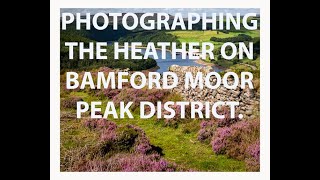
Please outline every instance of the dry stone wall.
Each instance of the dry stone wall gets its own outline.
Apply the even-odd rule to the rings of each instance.
[[[183,66],[173,65],[169,67],[169,71],[176,73],[179,79],[177,87],[171,90],[178,93],[187,101],[198,101],[203,102],[207,101],[213,103],[217,101],[235,101],[239,102],[239,106],[237,107],[236,112],[244,115],[244,118],[252,119],[257,117],[259,114],[260,96],[260,92],[254,89],[250,89],[247,85],[245,89],[240,89],[240,82],[236,90],[231,90],[226,88],[222,85],[216,89],[212,89],[205,87],[201,90],[198,86],[195,89],[191,88],[186,89],[184,86],[185,82],[184,81],[186,72],[191,72],[194,76],[198,72],[203,72],[203,82],[205,82],[205,75],[214,70],[209,66],[204,67],[190,66]],[[216,77],[212,75],[210,80],[212,84],[216,84]],[[234,80],[232,78],[228,78],[228,84],[233,83]]]

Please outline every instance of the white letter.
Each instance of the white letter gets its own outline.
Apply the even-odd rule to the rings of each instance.
[[[127,13],[123,16],[122,20],[122,24],[125,29],[130,30],[134,30],[138,25],[139,24],[137,15],[133,13]],[[128,27],[127,20],[130,15],[133,19],[133,24],[130,28],[129,25]]]
[[[194,56],[194,54],[199,52],[199,49],[194,49],[194,46],[199,46],[199,43],[197,42],[191,42],[187,43],[189,44],[189,49],[188,53],[189,55],[189,59],[199,59],[199,57],[198,56]]]
[[[237,20],[234,19],[233,14],[229,13],[227,13],[226,16],[226,29],[229,30],[230,30],[230,23],[231,25],[230,21],[231,21],[236,30],[240,30],[240,25],[241,21],[240,17],[240,13],[236,13],[236,16]]]
[[[80,89],[84,89],[85,87],[85,85],[89,84],[91,89],[95,89],[95,85],[94,84],[93,79],[90,72],[85,72],[83,76],[83,80],[81,84]]]
[[[74,52],[73,49],[74,46],[78,46],[78,43],[76,42],[65,42],[65,46],[68,46],[69,48],[69,59],[73,59],[74,56],[73,53]]]
[[[113,118],[117,119],[118,117],[114,104],[112,101],[109,101],[106,106],[105,112],[103,118],[107,118],[109,114],[113,115]]]
[[[107,89],[109,84],[110,84],[110,80],[111,82],[111,88],[114,89],[115,89],[115,76],[114,72],[109,72],[108,74],[107,81],[105,78],[104,72],[98,72],[97,81],[97,89],[101,89],[101,81],[102,83],[104,88]]]
[[[223,78],[223,84],[225,88],[230,89],[236,89],[238,85],[239,81],[239,79],[236,73],[234,72],[229,72],[225,73],[225,74]],[[229,85],[227,80],[230,75],[232,75],[234,80],[234,81],[233,85]]]
[[[243,21],[243,25],[246,29],[251,30],[256,30],[257,28],[257,20],[252,19],[250,22],[252,25],[253,26],[249,26],[247,22],[247,19],[251,16],[256,17],[256,13],[246,13],[243,18],[242,21]]]
[[[230,42],[227,42],[223,44],[221,48],[221,54],[223,58],[228,60],[232,59],[236,56],[237,52],[237,47],[235,46],[236,45]],[[229,56],[225,53],[227,52],[225,51],[227,46],[231,46],[232,50],[232,54]]]
[[[210,42],[203,42],[202,45],[202,57],[200,58],[205,59],[206,59],[206,55],[207,53],[209,54],[209,58],[212,59],[214,59],[214,54],[213,52],[214,48],[214,44]],[[209,46],[209,49],[207,49],[207,46]]]
[[[210,104],[207,100],[205,103],[205,118],[209,119],[210,117]]]
[[[161,30],[162,24],[164,25],[165,29],[166,30],[170,30],[168,22],[169,20],[169,15],[166,13],[157,13],[157,30]],[[164,17],[164,18],[162,21],[162,17]]]
[[[107,59],[107,56],[102,56],[101,53],[106,52],[107,52],[107,49],[101,49],[102,46],[107,46],[107,42],[97,42],[96,45],[97,46],[96,49],[96,57],[97,55],[96,59]]]
[[[252,81],[253,77],[252,73],[250,72],[241,72],[241,89],[245,89],[245,84],[248,83],[249,88],[252,89],[254,88],[253,85]],[[247,75],[249,76],[247,80],[246,78],[246,74]]]
[[[122,89],[122,83],[127,82],[128,82],[128,78],[123,79],[123,76],[128,76],[128,72],[118,72],[118,89]]]
[[[94,57],[94,46],[93,42],[90,42],[89,44],[89,48],[87,49],[84,48],[84,44],[85,43],[81,42],[79,44],[79,55],[80,53],[79,59],[84,59],[84,53],[89,53],[89,59],[93,59]]]
[[[149,79],[148,88],[151,89],[153,88],[153,84],[155,84],[156,88],[157,89],[161,89],[160,83],[160,79],[161,77],[160,73],[156,72],[149,72]]]
[[[76,19],[77,17],[76,24],[76,30],[81,30],[81,23],[85,23],[86,25],[86,30],[90,30],[90,13],[86,13],[86,15],[85,19],[81,19],[81,15],[80,13],[76,13]]]
[[[193,78],[193,77],[191,72],[186,72],[185,77],[185,89],[188,89],[189,83],[190,81],[190,87],[194,89],[194,87],[195,89],[198,83],[199,88],[202,89],[203,89],[203,83],[202,72],[197,72],[195,79],[194,81]]]
[[[185,106],[190,104],[188,103],[190,102],[179,101],[175,103],[177,104],[175,105],[179,105],[181,110],[180,112],[181,116],[181,118],[185,118]]]
[[[96,13],[93,17],[92,21],[93,21],[92,23],[94,27],[98,30],[104,30],[106,27],[107,29],[107,27],[109,23],[108,16],[104,13]],[[101,16],[103,19],[103,25],[101,26],[98,25],[98,18]]]
[[[226,105],[230,105],[230,112],[231,118],[235,118],[235,106],[238,106],[239,104],[239,102],[235,102],[230,101],[226,102]]]
[[[210,72],[206,75],[205,80],[205,86],[211,89],[216,89],[220,86],[221,82],[221,78],[219,73],[215,72]],[[216,78],[216,84],[214,85],[215,86],[211,85],[210,79],[212,78],[210,78],[213,74]]]
[[[169,101],[165,103],[164,106],[164,110],[168,111],[169,113],[170,111],[170,115],[165,114],[164,117],[165,118],[167,119],[172,118],[175,116],[175,110],[174,110],[168,106],[170,105],[174,105],[174,102],[173,101]]]
[[[146,21],[151,25],[149,27],[145,25],[145,21],[144,23],[146,17],[148,16],[150,17],[154,16],[154,13],[143,13],[140,18],[140,24],[143,29],[148,30],[153,30],[155,27],[155,22],[154,20],[150,20]]]
[[[253,59],[253,42],[249,42],[249,51],[247,48],[245,44],[243,43],[245,42],[239,42],[239,59],[243,59],[243,52],[245,52],[245,53],[248,58],[249,59]]]
[[[130,101],[126,106],[124,106],[124,102],[122,100],[120,103],[120,118],[124,118],[124,114],[127,113],[128,116],[131,120],[133,117],[129,109],[130,107],[130,106],[134,103]]]
[[[150,118],[154,115],[155,111],[154,103],[153,105],[151,102],[145,101],[141,101],[140,104],[140,118]],[[148,105],[150,107],[150,111],[149,115],[145,115],[145,107],[143,106]]]
[[[193,24],[197,24],[200,20],[200,15],[197,13],[188,13],[188,30],[192,30],[192,26]],[[193,18],[193,17],[195,17],[194,21]]]
[[[74,72],[67,72],[66,77],[66,85],[67,89],[76,89],[79,85],[79,83],[77,79],[78,77],[78,73]],[[72,86],[71,82],[75,82],[74,83]],[[71,74],[73,77],[74,78],[71,78]]]
[[[162,55],[161,59],[166,59],[166,47],[171,45],[170,44],[169,42],[159,42],[158,41],[157,46],[161,46],[161,49]]]
[[[177,86],[178,84],[178,77],[176,73],[172,72],[163,72],[163,89],[171,89]],[[173,82],[170,86],[168,83],[168,76],[172,76],[173,80]]]
[[[117,30],[118,28],[118,17],[117,19],[118,15],[120,18],[122,15],[122,13],[109,13],[109,16],[113,17],[113,30]]]
[[[128,53],[129,49],[129,45],[128,42],[125,42],[124,45],[124,49],[119,49],[119,45],[118,42],[115,42],[114,45],[114,59],[119,59],[119,52],[123,52],[124,54],[124,58],[127,59],[129,58],[129,54]]]
[[[223,13],[219,13],[219,30],[223,30],[224,28],[224,14]]]
[[[207,19],[206,14],[207,13],[202,13],[202,30],[206,30],[207,28],[206,29],[206,24],[210,22],[212,24],[212,28],[210,29],[215,30],[216,28],[216,13],[212,13],[212,19]]]
[[[136,46],[142,46],[142,43],[140,42],[132,42],[131,45],[131,59],[142,59],[142,56],[140,55],[136,55],[136,53],[140,53],[141,55],[141,49],[137,49]]]
[[[171,30],[175,30],[175,29],[177,25],[181,27],[182,30],[186,30],[186,29],[183,18],[181,13],[176,13],[174,17],[174,19],[172,25]]]
[[[91,118],[102,118],[102,115],[96,115],[97,110],[99,112],[101,112],[101,108],[96,108],[97,105],[101,106],[101,101],[96,101],[98,102],[93,101],[92,103],[91,101]]]
[[[176,53],[178,52],[182,53],[182,59],[186,59],[186,43],[184,42],[181,43],[182,48],[181,49],[177,49],[177,45],[176,42],[172,42],[172,59],[176,59]]]
[[[203,104],[200,102],[191,102],[191,118],[195,118],[195,113],[198,113],[199,117],[199,118],[203,118],[203,114],[201,110],[203,109]],[[196,105],[198,105],[198,108],[196,108]]]
[[[217,108],[219,105],[223,105],[226,103],[222,101],[217,101],[219,102],[215,102],[212,107],[212,113],[215,118],[217,118],[221,119],[225,117],[226,116],[222,115],[217,114]]]
[[[74,15],[71,13],[62,13],[62,30],[66,30],[66,26],[67,24],[71,24],[74,20]],[[67,18],[68,17],[71,19],[67,20]]]
[[[77,102],[77,117],[78,119],[81,118],[81,113],[84,112],[85,112],[89,110],[89,106],[87,102],[79,101],[81,102]],[[84,108],[83,109],[81,108],[83,104]]]
[[[136,72],[132,74],[130,78],[130,82],[131,86],[135,89],[142,89],[146,84],[146,78],[144,73],[140,72]],[[141,84],[139,85],[137,85],[135,81],[136,76],[138,76],[138,74],[141,78],[141,82],[140,80]]]
[[[153,42],[149,42],[147,45],[147,47],[144,54],[144,59],[148,59],[148,58],[151,54],[153,57],[153,59],[158,59],[158,56],[156,51],[155,46]]]
[[[157,101],[157,117],[159,120],[162,116],[162,108],[161,101]]]

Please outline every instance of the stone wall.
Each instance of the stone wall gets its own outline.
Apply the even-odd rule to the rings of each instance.
[[[260,109],[259,107],[260,103],[260,92],[254,89],[250,89],[247,87],[241,90],[240,85],[235,90],[231,90],[226,88],[222,85],[216,89],[210,89],[204,86],[203,90],[197,87],[195,89],[191,88],[185,89],[184,86],[185,72],[192,72],[193,76],[198,72],[203,72],[203,83],[204,81],[205,75],[214,70],[209,66],[204,67],[190,66],[183,66],[173,65],[169,67],[169,71],[176,73],[179,79],[178,84],[176,88],[171,90],[178,93],[187,101],[198,101],[202,102],[207,101],[213,103],[217,101],[235,101],[239,102],[240,106],[236,108],[236,112],[244,115],[244,118],[252,119],[258,117]],[[216,77],[212,76],[210,80],[212,84],[216,84]],[[229,78],[227,83],[233,83],[233,79]]]

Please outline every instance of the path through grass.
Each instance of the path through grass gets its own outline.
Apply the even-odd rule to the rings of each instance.
[[[140,119],[138,113],[133,113],[135,119],[114,119],[112,120],[118,124],[131,124],[136,125],[143,129],[150,140],[152,145],[162,148],[162,153],[164,154],[164,158],[186,168],[198,171],[245,171],[245,162],[228,158],[223,155],[215,155],[211,147],[208,143],[200,143],[197,139],[197,132],[199,128],[199,120],[194,120],[189,124],[181,125],[177,128],[169,127],[165,127],[154,119]],[[62,129],[69,127],[69,130],[64,130],[61,136],[62,146],[68,146],[65,148],[69,149],[73,147],[78,147],[84,145],[81,139],[85,142],[91,144],[90,139],[92,141],[96,141],[96,137],[80,125],[80,121],[70,120],[72,121],[63,122]],[[98,99],[83,92],[72,92],[72,95],[82,97],[84,101],[90,102]],[[101,108],[104,112],[105,105]],[[188,133],[185,129],[191,129]],[[105,104],[106,100],[102,103]]]
[[[200,171],[245,171],[245,166],[244,162],[231,159],[225,157],[221,155],[216,156],[212,150],[211,145],[204,143],[200,143],[197,139],[196,132],[192,132],[188,134],[185,133],[183,128],[180,125],[177,129],[170,127],[164,127],[160,124],[155,122],[156,121],[152,119],[144,120],[139,120],[126,119],[122,120],[113,120],[119,124],[123,124],[127,123],[136,125],[144,129],[152,144],[159,147],[163,148],[164,157],[169,160],[185,167]],[[199,126],[199,123],[196,124]]]

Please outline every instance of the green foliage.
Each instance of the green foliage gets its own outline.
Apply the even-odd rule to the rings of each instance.
[[[105,66],[112,68],[118,68],[122,69],[129,68],[134,71],[141,70],[149,69],[158,65],[155,60],[150,58],[146,59],[125,59],[123,53],[120,54],[118,59],[114,59],[114,50],[113,46],[107,46],[107,51],[104,55],[108,56],[108,59],[89,59],[88,54],[85,54],[84,59],[79,60],[79,48],[74,48],[74,58],[69,60],[69,48],[65,46],[65,42],[84,42],[85,46],[89,46],[89,42],[95,42],[92,40],[87,38],[82,34],[75,31],[69,30],[71,31],[61,31],[60,36],[60,67],[61,73],[67,70],[71,70],[75,69],[80,70],[86,70],[95,68]]]
[[[117,148],[121,151],[126,150],[130,150],[131,147],[133,147],[133,145],[135,142],[135,140],[138,136],[138,134],[136,130],[132,128],[128,128],[128,126],[122,126],[117,129],[117,135],[118,135],[115,141],[113,142]]]
[[[197,120],[194,120],[190,121],[186,123],[182,124],[182,132],[186,134],[194,133],[198,132],[200,128],[199,125],[199,121]]]
[[[218,60],[214,61],[214,65],[215,64],[219,66],[221,66],[227,68],[233,65],[233,62],[229,60],[219,59],[218,57]]]
[[[210,39],[211,41],[222,42],[240,42],[251,41],[252,39],[252,37],[248,35],[244,34],[238,34],[238,36],[233,37],[223,38],[211,37]]]
[[[121,44],[122,44],[125,42],[142,42],[143,45],[145,45],[149,42],[152,42],[156,44],[158,42],[176,42],[178,47],[180,47],[181,44],[177,37],[171,34],[166,33],[163,31],[142,31],[144,32],[133,33],[135,34],[130,34],[126,36],[122,37],[117,41]]]

